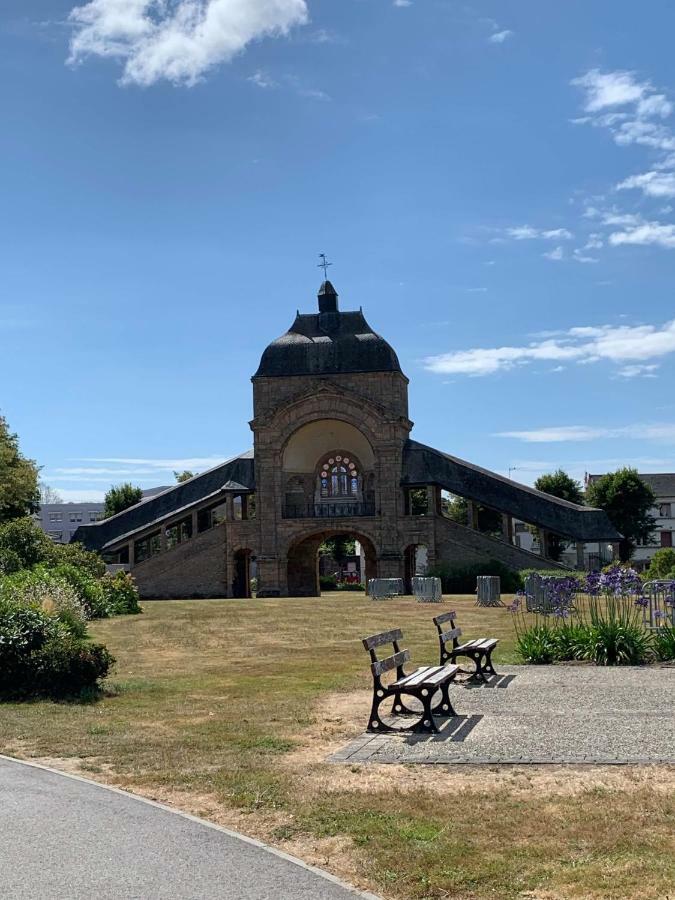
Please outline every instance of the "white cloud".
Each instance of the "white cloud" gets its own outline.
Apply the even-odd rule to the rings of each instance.
[[[78,461],[85,462],[110,463],[128,466],[141,466],[157,470],[169,471],[186,469],[193,470],[210,468],[227,460],[221,456],[211,456],[209,457],[167,458],[82,458]]]
[[[248,81],[263,89],[271,89],[279,87],[278,83],[262,70],[258,70],[253,75],[249,76]]]
[[[656,245],[668,249],[675,249],[675,225],[656,222],[643,222],[629,227],[624,231],[611,233],[608,239],[611,246],[617,246],[629,244],[634,245]]]
[[[412,5],[412,0],[393,0],[393,5],[396,7],[408,7]]]
[[[592,69],[582,76],[573,80],[571,84],[583,88],[586,94],[584,109],[591,114],[605,109],[635,103],[642,100],[645,94],[650,88],[649,83],[641,83],[636,81],[633,72],[619,71],[603,73],[598,69]]]
[[[644,365],[646,364],[635,364],[624,367],[618,371],[618,375],[625,378],[646,377],[655,378],[654,372],[658,369],[658,365],[654,364]]]
[[[544,258],[548,259],[552,261],[559,261],[563,260],[564,256],[564,251],[562,246],[558,246],[550,251],[542,254]]]
[[[458,351],[427,357],[424,362],[426,370],[440,374],[486,376],[538,361],[562,362],[567,361],[583,364],[589,364],[604,360],[618,365],[625,364],[647,365],[650,361],[675,353],[675,319],[661,326],[645,325],[632,326],[622,325],[581,326],[572,328],[558,336],[532,342],[528,345],[517,347],[476,348],[465,351]]]
[[[507,29],[499,31],[492,34],[488,39],[490,43],[499,44],[503,43],[514,35],[514,31]]]
[[[251,42],[260,38],[286,35],[292,28],[309,22],[306,0],[174,0],[170,3],[165,0],[92,0],[71,10],[70,19],[74,26],[69,61],[74,64],[92,56],[115,59],[123,63],[122,83],[148,86],[162,80],[178,84],[194,85],[212,66],[228,62]]]
[[[675,172],[652,171],[632,176],[626,179],[617,185],[617,190],[641,189],[646,196],[663,198],[664,197],[675,197]]]
[[[59,488],[58,492],[64,503],[74,502],[73,503],[103,502],[106,493],[102,490],[78,488],[79,489],[67,489]]]
[[[572,232],[564,228],[552,229],[547,230],[535,228],[527,224],[519,226],[511,227],[506,229],[507,236],[517,240],[529,240],[533,239],[554,240],[569,240],[573,238]]]
[[[584,425],[554,426],[528,430],[501,432],[495,436],[513,438],[529,443],[585,442],[601,439],[630,438],[640,440],[653,440],[668,443],[675,442],[675,424],[665,423],[663,424],[639,424],[617,427],[588,426]]]

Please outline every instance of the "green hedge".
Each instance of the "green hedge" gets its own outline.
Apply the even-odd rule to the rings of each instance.
[[[514,593],[522,588],[522,583],[520,574],[496,560],[491,560],[486,563],[469,564],[464,566],[452,566],[442,563],[431,568],[428,575],[441,578],[443,592],[449,594],[455,593],[460,594],[475,593],[477,584],[477,577],[481,575],[488,575],[499,576],[501,580],[501,590],[505,593]]]

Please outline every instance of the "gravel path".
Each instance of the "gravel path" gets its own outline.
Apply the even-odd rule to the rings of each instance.
[[[331,758],[334,762],[519,764],[536,763],[635,764],[657,762],[675,763],[675,668],[659,667],[602,668],[591,666],[501,666],[499,678],[494,678],[485,686],[454,686],[451,695],[459,717],[445,721],[439,736],[397,736],[365,734]]]
[[[354,900],[358,897],[378,900],[374,895],[358,892],[326,874],[260,844],[197,819],[92,782],[0,757],[0,897],[15,900],[170,900],[317,900]]]

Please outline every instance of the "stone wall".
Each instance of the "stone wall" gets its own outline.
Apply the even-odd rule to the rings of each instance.
[[[225,597],[230,593],[227,582],[225,530],[223,525],[219,525],[149,559],[135,565],[131,572],[137,583],[141,597],[147,599],[193,598],[198,597],[214,598]]]

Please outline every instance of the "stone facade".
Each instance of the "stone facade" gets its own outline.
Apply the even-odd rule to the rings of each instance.
[[[530,521],[549,531],[558,521],[564,534],[583,539],[616,535],[602,513],[559,501],[412,441],[408,405],[408,381],[392,348],[370,328],[361,312],[339,313],[336,292],[328,282],[321,287],[318,313],[298,315],[288,332],[267,347],[253,380],[253,454],[245,454],[101,523],[80,529],[75,538],[105,553],[112,562],[126,563],[137,578],[143,597],[247,597],[255,564],[258,596],[313,596],[319,594],[318,553],[321,542],[335,535],[348,535],[358,540],[365,556],[365,576],[412,578],[420,547],[430,567],[442,562],[454,565],[497,560],[512,568],[552,567],[551,561],[519,549],[513,543],[510,512],[531,512]],[[503,541],[477,532],[474,514],[466,528],[442,516],[441,488],[461,494],[474,503],[488,504],[503,513]]]

